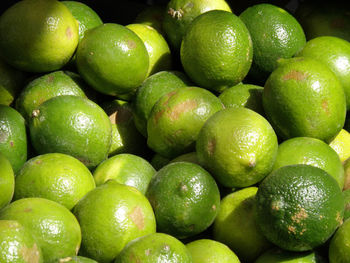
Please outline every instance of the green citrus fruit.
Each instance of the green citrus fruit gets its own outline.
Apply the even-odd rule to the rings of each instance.
[[[171,160],[170,161],[169,163],[178,162],[189,162],[194,163],[200,165],[200,164],[197,157],[197,153],[195,152],[190,152],[178,156]]]
[[[257,112],[262,115],[264,114],[262,103],[262,97],[263,87],[257,85],[251,84],[242,84],[242,83],[226,89],[218,96],[222,103],[224,104],[225,108],[231,107],[235,108],[240,107],[245,107]]]
[[[162,71],[152,75],[147,78],[137,90],[135,96],[133,104],[134,104],[134,121],[137,128],[146,138],[147,136],[147,121],[153,106],[158,100],[162,96],[178,88],[183,87],[190,85],[190,82],[187,77],[183,72],[177,71]]]
[[[5,156],[1,153],[0,154],[0,165],[1,169],[0,176],[0,193],[1,191],[0,200],[0,210],[9,204],[12,200],[14,192],[15,182],[15,175],[12,168],[11,164]]]
[[[330,141],[329,145],[332,149],[336,151],[342,163],[343,162],[344,163],[349,157],[350,159],[350,150],[349,152],[350,146],[350,134],[347,130],[343,129],[341,129],[341,130],[332,141]]]
[[[164,15],[162,25],[162,27],[166,35],[168,41],[174,50],[180,50],[181,41],[187,30],[189,26],[196,17],[202,14],[211,10],[222,10],[226,11],[231,12],[231,8],[225,0],[206,0],[208,1],[194,0],[191,1],[187,0],[170,0],[164,10]]]
[[[0,213],[0,220],[16,220],[30,231],[43,253],[44,262],[49,262],[54,259],[77,254],[79,250],[81,241],[81,230],[78,222],[74,215],[65,207],[53,201],[42,198],[25,198],[13,202],[3,209]]]
[[[14,173],[17,173],[18,171],[27,159],[27,136],[26,132],[25,121],[21,114],[18,111],[11,107],[6,105],[0,105],[0,151],[10,162],[12,166]]]
[[[78,30],[78,24],[71,13],[66,6],[59,1],[55,0],[21,0],[9,7],[0,17],[0,46],[1,54],[7,63],[21,70],[33,72],[48,72],[62,68],[71,58],[78,44],[79,35]],[[28,12],[28,10],[35,10],[35,12]]]
[[[36,151],[40,154],[56,152],[69,154],[83,162],[88,168],[92,168],[96,166],[107,157],[111,142],[112,133],[111,128],[111,123],[107,115],[100,106],[89,99],[70,95],[65,95],[52,98],[46,101],[33,111],[32,116],[29,123],[31,140]]]
[[[157,231],[169,234],[181,239],[193,236],[204,231],[213,223],[219,209],[220,201],[220,195],[219,190],[215,181],[209,173],[200,166],[196,164],[187,162],[176,162],[167,165],[160,169],[151,180],[146,196],[149,200],[153,208],[155,214],[157,225]]]
[[[350,220],[346,220],[343,225],[340,226],[337,230],[334,235],[331,239],[329,246],[329,262],[332,263],[344,263],[348,261],[350,257]]]
[[[11,105],[18,95],[24,84],[25,77],[25,73],[13,67],[6,63],[1,59],[0,62],[0,104],[7,105],[7,106]]]
[[[226,88],[237,84],[245,78],[251,66],[253,53],[252,41],[248,29],[239,17],[230,12],[217,10],[213,10],[202,14],[195,19],[189,26],[183,38],[180,53],[181,61],[184,69],[187,74],[195,83],[201,87],[220,92]]]
[[[146,193],[149,183],[151,179],[154,175],[156,171],[153,167],[148,161],[143,158],[136,155],[130,154],[118,154],[100,163],[94,171],[93,176],[97,186],[102,184],[109,180],[114,180],[121,184],[125,184],[134,187],[144,194]]]
[[[192,255],[193,263],[240,263],[239,259],[233,251],[224,244],[220,243],[220,242],[208,239],[199,239],[186,244],[186,246]]]
[[[43,257],[41,249],[28,229],[26,228],[17,221],[13,220],[0,220],[0,262],[9,263],[43,263]]]
[[[220,205],[220,209],[214,222],[213,233],[214,239],[230,247],[243,262],[252,262],[263,252],[272,246],[272,245],[264,236],[256,223],[254,215],[255,211],[255,198],[258,187],[247,187],[229,194],[222,199]]]
[[[172,58],[170,49],[166,40],[157,30],[150,26],[144,24],[138,23],[133,23],[135,24],[130,24],[125,27],[131,30],[139,36],[143,42],[147,50],[149,57],[149,67],[147,75],[148,76],[152,75],[160,71],[166,70],[170,70],[172,67]]]
[[[343,191],[344,190],[350,189],[350,158],[349,158],[343,163],[345,179],[344,182],[344,187]]]
[[[278,59],[283,58],[287,59],[292,57],[305,45],[306,41],[305,35],[303,29],[294,16],[284,9],[275,5],[266,3],[262,3],[251,6],[244,10],[239,16],[248,28],[253,42],[253,63],[249,75],[258,80],[265,80],[268,76],[277,66]]]
[[[242,108],[227,108],[216,113],[209,118],[203,126],[199,133],[196,143],[196,151],[199,162],[207,169],[208,169],[220,184],[226,187],[246,187],[254,184],[262,180],[266,175],[270,173],[277,154],[278,143],[276,134],[267,120],[259,114],[249,109],[241,107]]]
[[[338,183],[341,189],[343,189],[344,183],[344,169],[342,163],[339,158],[338,154],[327,144],[319,139],[308,137],[296,137],[284,141],[280,144],[279,144],[277,156],[273,167],[273,171],[283,166],[297,164],[305,164],[314,166],[320,168],[324,170],[332,176]]]
[[[344,216],[343,220],[346,221],[349,217],[350,219],[350,189],[348,189],[343,191],[344,203],[345,203],[344,210]]]
[[[179,240],[172,236],[164,233],[153,233],[135,239],[128,243],[117,257],[113,263],[136,263],[140,262],[145,263],[161,262],[174,263],[193,263],[190,253],[184,244]]]
[[[147,143],[150,148],[156,152],[166,157],[173,158],[181,154],[188,152],[193,151],[199,131],[207,119],[216,112],[222,110],[223,106],[220,100],[212,93],[205,89],[197,87],[184,87],[167,93],[160,98],[152,108],[147,123]]]
[[[324,64],[314,59],[298,57],[290,59],[284,61],[274,70],[266,81],[263,93],[263,105],[265,113],[268,119],[278,135],[283,139],[287,139],[293,137],[314,137],[326,141],[330,140],[339,133],[345,123],[346,104],[344,91],[340,82],[334,73]]]
[[[149,64],[149,59],[146,47],[143,42],[134,32],[122,25],[111,23],[106,23],[86,31],[84,37],[79,44],[76,53],[76,62],[78,71],[88,84],[99,92],[109,95],[120,95],[134,92],[139,85],[143,82],[147,75]]]
[[[162,27],[164,17],[165,13],[165,6],[162,5],[157,3],[152,4],[154,5],[148,6],[146,7],[139,12],[136,17],[134,21],[134,23],[139,23],[147,25],[152,27],[157,30],[157,31],[163,35],[164,33]]]
[[[45,101],[53,97],[64,95],[73,95],[82,97],[86,97],[85,93],[79,85],[68,75],[63,71],[59,71],[51,72],[34,79],[27,84],[22,90],[16,100],[16,109],[21,113],[24,118],[28,121],[32,115],[33,111]]]
[[[345,92],[346,98],[347,110],[350,110],[350,42],[338,37],[330,36],[322,36],[314,38],[308,41],[301,51],[297,53],[297,56],[308,57],[316,59],[326,64],[333,71],[340,81],[342,85]]]
[[[295,252],[283,250],[279,248],[272,248],[261,255],[254,263],[308,263],[315,263],[319,262],[317,256],[314,251],[302,252]]]
[[[64,263],[68,262],[81,263],[98,263],[98,262],[92,259],[86,257],[80,256],[68,256],[70,257],[61,258],[49,263]]]
[[[46,153],[48,154],[39,155],[30,159],[22,166],[15,179],[15,187],[14,200],[30,197],[40,197],[52,200],[63,205],[70,210],[74,207],[77,202],[88,192],[95,188],[95,183],[92,175],[88,168],[81,162],[72,156],[60,153]]]
[[[262,182],[259,186],[256,196],[256,221],[266,238],[280,248],[292,251],[307,251],[324,244],[332,235],[343,222],[344,206],[344,201],[342,193],[335,179],[322,169],[313,166],[302,164],[296,164],[282,167],[269,174]]]
[[[79,221],[82,231],[82,241],[81,254],[102,263],[107,262],[111,262],[120,253],[127,243],[134,239],[148,234],[155,233],[156,229],[155,217],[150,204],[144,195],[135,188],[115,182],[114,180],[109,180],[104,184],[97,187],[85,195],[78,203],[73,210],[75,215]]]
[[[157,171],[164,166],[170,162],[170,159],[161,155],[157,153],[155,153],[152,157],[150,161],[151,164]]]

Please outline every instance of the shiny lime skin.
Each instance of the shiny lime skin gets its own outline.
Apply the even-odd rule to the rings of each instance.
[[[349,244],[350,240],[350,220],[348,219],[338,228],[334,235],[331,239],[329,246],[329,262],[332,263],[344,263],[348,261],[350,257],[350,248]]]
[[[266,116],[280,138],[285,140],[294,137],[311,137],[320,139],[327,142],[337,135],[344,125],[346,113],[346,103],[344,90],[339,80],[333,72],[324,64],[314,59],[298,57],[283,61],[270,75],[265,84],[263,94],[263,105]]]
[[[82,97],[86,97],[84,92],[74,80],[68,75],[63,71],[59,70],[45,74],[29,82],[22,90],[16,100],[16,108],[28,122],[33,112],[40,104],[49,99],[57,96],[66,95],[73,95]]]
[[[149,60],[147,50],[143,42],[134,32],[122,25],[111,23],[106,23],[85,32],[84,37],[79,44],[76,53],[76,62],[78,71],[88,84],[99,92],[109,95],[121,95],[135,92],[136,88],[144,81],[147,75],[149,64]]]
[[[313,166],[302,164],[297,164],[282,167],[269,174],[262,182],[259,186],[256,196],[256,220],[262,232],[266,238],[280,248],[292,251],[305,251],[310,250],[323,244],[330,238],[339,226],[343,223],[344,207],[344,201],[342,193],[335,179],[322,169]]]
[[[140,262],[147,263],[159,262],[176,263],[193,263],[190,253],[184,244],[179,240],[172,236],[164,233],[154,233],[132,240],[134,241],[129,242],[115,260],[114,263],[136,263]]]
[[[60,203],[70,210],[75,206],[75,205],[86,193],[95,188],[95,182],[89,169],[81,162],[77,159],[69,155],[60,153],[47,153],[32,158],[24,164],[18,173],[15,179],[15,186],[14,200],[30,197],[42,197]]]
[[[156,232],[156,224],[154,214],[151,205],[144,195],[135,188],[109,180],[104,184],[97,187],[80,200],[73,210],[75,215],[79,221],[82,231],[82,240],[81,255],[91,258],[101,263],[110,262],[120,253],[127,243],[136,238]]]
[[[34,147],[39,154],[50,153],[55,152],[69,154],[83,162],[88,168],[92,168],[96,166],[107,157],[111,142],[112,131],[111,127],[111,123],[108,117],[101,107],[89,99],[70,95],[65,95],[52,98],[46,101],[37,108],[31,118],[29,124],[31,141]]]
[[[65,207],[53,201],[42,198],[25,198],[13,202],[2,210],[0,211],[0,220],[16,220],[31,232],[43,253],[44,262],[49,262],[52,260],[59,258],[77,254],[79,250],[81,242],[81,230],[78,222],[74,215]]]
[[[16,110],[9,106],[4,105],[0,105],[0,151],[10,162],[12,166],[14,173],[17,173],[21,167],[27,159],[27,153],[28,149],[27,144],[27,134],[26,130],[25,121],[21,114]]]
[[[16,220],[0,220],[0,262],[8,263],[44,263],[41,248],[35,240],[28,228],[25,227]]]
[[[184,87],[167,93],[160,98],[153,107],[150,113],[147,123],[147,135],[148,133],[147,143],[150,148],[156,152],[168,158],[173,158],[181,154],[193,151],[198,134],[202,126],[209,117],[218,111],[222,110],[223,106],[220,100],[212,93],[205,89],[197,87]]]
[[[310,57],[318,60],[326,64],[333,71],[340,81],[343,87],[346,97],[347,110],[350,110],[350,42],[338,37],[330,36],[321,36],[312,39],[308,41],[301,51],[297,53],[297,56]]]
[[[0,210],[4,207],[10,203],[13,197],[15,184],[15,177],[11,164],[5,156],[0,152],[0,165],[1,169],[0,176],[0,194],[1,192],[0,201]]]
[[[207,229],[213,222],[219,209],[220,203],[220,195],[218,187],[212,176],[203,168],[197,164],[186,162],[177,162],[166,165],[157,172],[151,181],[146,195],[150,202],[154,210],[157,224],[157,231],[169,234],[181,239],[193,236]]]

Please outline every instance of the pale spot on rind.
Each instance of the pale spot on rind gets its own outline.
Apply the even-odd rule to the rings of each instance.
[[[294,221],[292,222],[300,223],[301,221],[302,220],[307,218],[308,216],[308,215],[305,210],[304,208],[300,207],[299,206],[299,211],[290,218]]]
[[[129,49],[133,49],[136,48],[137,44],[132,40],[128,40],[127,43],[127,45]]]
[[[72,27],[67,27],[66,32],[66,34],[67,38],[71,39],[73,36],[73,32],[71,28]]]
[[[172,110],[168,112],[169,118],[173,120],[177,120],[182,113],[190,111],[196,108],[198,104],[197,103],[196,101],[192,100],[188,100],[174,106]]]
[[[288,80],[293,79],[299,81],[301,81],[307,78],[308,74],[307,73],[294,70],[291,71],[287,74],[283,76],[283,80]]]
[[[216,147],[216,141],[213,137],[213,139],[209,140],[207,146],[207,150],[209,155],[213,155]]]
[[[129,216],[132,221],[137,227],[140,230],[144,228],[144,216],[142,210],[143,209],[139,206],[137,206],[130,212]]]
[[[25,246],[21,248],[20,253],[24,261],[30,263],[38,263],[40,258],[39,250],[37,244],[36,246],[35,242],[32,248],[29,248]]]

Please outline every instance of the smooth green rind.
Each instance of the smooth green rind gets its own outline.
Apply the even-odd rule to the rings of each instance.
[[[329,262],[332,263],[345,263],[349,260],[350,256],[350,220],[346,220],[337,230],[331,240],[329,246]]]
[[[15,185],[15,177],[11,164],[5,156],[1,153],[0,154],[0,165],[1,169],[0,176],[0,194],[1,192],[0,201],[0,210],[9,204],[13,198]]]

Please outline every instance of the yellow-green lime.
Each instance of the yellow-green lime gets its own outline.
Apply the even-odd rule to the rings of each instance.
[[[14,200],[30,197],[40,197],[52,200],[62,205],[71,210],[84,195],[95,188],[95,182],[89,169],[81,162],[77,159],[69,155],[60,153],[48,153],[33,157],[24,164],[16,176],[15,181],[15,187]]]
[[[28,147],[27,142],[27,133],[24,119],[20,113],[12,107],[5,105],[0,105],[0,151],[10,162],[14,173],[16,174],[24,163],[26,162],[27,158]]]
[[[78,202],[73,211],[79,222],[82,230],[82,245],[80,254],[95,260],[101,263],[110,262],[115,259],[118,255],[129,242],[139,237],[156,232],[156,223],[154,214],[151,205],[144,195],[135,188],[126,185],[120,184],[113,180],[109,180],[104,184],[97,187],[88,193]]]
[[[63,67],[71,58],[77,47],[79,38],[78,23],[65,5],[59,1],[55,0],[23,0],[17,2],[9,7],[0,17],[0,52],[3,59],[8,63],[18,69],[31,72],[47,72],[57,70]],[[28,12],[28,10],[35,10],[35,12]]]
[[[97,166],[93,173],[93,176],[97,186],[102,184],[109,180],[114,180],[119,183],[128,185],[134,187],[144,194],[146,193],[149,183],[152,178],[156,172],[152,165],[145,159],[139,156],[132,154],[125,154],[118,154],[104,161]]]
[[[15,182],[15,175],[12,168],[11,164],[7,158],[0,152],[0,165],[1,169],[0,174],[0,193],[1,191],[0,200],[0,210],[9,204],[12,200],[14,194]]]
[[[135,92],[136,88],[144,81],[147,75],[149,66],[149,58],[147,50],[142,40],[134,32],[122,25],[113,23],[106,23],[86,31],[84,37],[79,44],[76,53],[76,63],[78,71],[84,79],[91,87],[104,94],[116,96]]]
[[[62,153],[70,155],[78,159],[91,169],[95,167],[107,157],[111,143],[112,133],[111,123],[107,115],[100,106],[89,99],[71,95],[57,96],[46,101],[33,111],[29,124],[31,141],[38,154],[51,153]]]
[[[78,222],[74,215],[65,207],[53,201],[42,198],[25,198],[13,202],[0,211],[0,220],[16,220],[27,229],[33,236],[38,245],[41,249],[43,254],[43,262],[49,262],[55,259],[77,254],[79,250],[81,242],[81,230]]]
[[[329,246],[329,262],[332,263],[345,263],[349,260],[350,256],[350,221],[349,219],[344,222],[344,224],[339,227],[336,232],[331,239]]]
[[[198,160],[216,179],[221,185],[229,188],[236,187],[245,187],[253,185],[260,181],[271,172],[277,153],[278,143],[276,134],[270,124],[264,117],[250,109],[241,107],[239,108],[227,108],[216,113],[209,118],[203,126],[199,133],[196,143],[196,149]]]
[[[247,28],[241,19],[231,12],[219,10],[213,10],[202,14],[194,19],[186,31],[181,44],[180,55],[182,65],[186,74],[199,86],[211,90],[221,92],[226,88],[237,84],[245,78],[252,64],[253,52],[252,42],[250,34]]]
[[[283,140],[294,137],[313,137],[323,140],[327,142],[333,139],[340,131],[343,127],[345,122],[346,108],[345,94],[340,81],[328,66],[317,60],[309,58],[298,57],[285,60],[270,74],[265,84],[263,92],[263,107],[268,120],[274,128],[278,136]]]
[[[343,189],[344,183],[344,169],[341,161],[337,153],[327,144],[325,142],[315,138],[307,137],[297,137],[286,140],[279,144],[277,156],[273,167],[273,171],[283,166],[297,164],[305,164],[314,166],[320,168],[324,170],[332,176],[338,183],[341,189]]]
[[[343,129],[341,129],[341,130],[336,136],[329,144],[330,147],[337,152],[342,163],[344,163],[349,157],[350,159],[350,134],[347,130]]]
[[[318,258],[315,252],[314,251],[302,252],[295,252],[291,251],[283,250],[279,248],[272,248],[261,255],[254,263],[308,263],[314,263],[319,262]]]
[[[258,256],[272,246],[272,245],[265,237],[260,230],[255,220],[255,196],[258,189],[257,187],[248,187],[241,189],[227,195],[221,200],[220,209],[216,218],[215,219],[213,227],[213,235],[214,239],[226,245],[244,262],[254,262]]]
[[[157,172],[151,180],[146,195],[152,206],[155,214],[157,225],[157,232],[161,232],[169,234],[181,239],[193,236],[202,232],[208,228],[213,222],[219,210],[220,202],[220,195],[218,187],[212,176],[203,168],[197,164],[186,162],[177,162],[168,164],[159,170]]]
[[[187,249],[189,250],[192,257],[193,263],[239,263],[241,262],[235,253],[228,247],[224,244],[214,240],[206,239],[199,239],[186,244]]]
[[[28,229],[21,224],[15,220],[0,220],[0,262],[9,263],[44,263],[43,255],[40,247]]]
[[[113,263],[140,263],[138,262],[147,263],[161,262],[174,263],[193,263],[190,253],[186,247],[181,241],[174,237],[170,235],[163,233],[153,233],[135,239],[128,243],[117,257]]]
[[[147,76],[149,76],[160,71],[166,70],[170,70],[172,67],[172,58],[170,49],[166,40],[157,30],[150,26],[144,24],[138,23],[133,23],[135,24],[130,24],[125,27],[131,30],[139,36],[143,42],[147,50],[149,57],[149,66]]]

